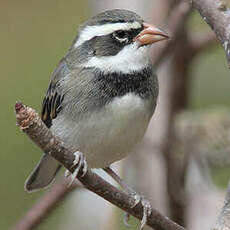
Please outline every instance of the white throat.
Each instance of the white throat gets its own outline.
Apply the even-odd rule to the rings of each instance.
[[[99,69],[103,72],[107,73],[116,72],[128,73],[136,71],[139,71],[145,68],[149,65],[150,61],[150,57],[149,53],[150,47],[146,46],[140,47],[139,48],[136,42],[129,45],[126,45],[120,52],[113,56],[96,56],[92,57],[84,63],[80,65],[83,67],[94,67]]]

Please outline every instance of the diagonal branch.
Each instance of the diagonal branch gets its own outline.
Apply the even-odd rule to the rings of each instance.
[[[223,207],[216,223],[216,226],[211,230],[229,230],[230,228],[230,179],[229,182],[225,198],[224,206]]]
[[[57,138],[53,135],[51,131],[47,128],[38,115],[34,110],[30,108],[25,106],[21,103],[16,103],[15,107],[17,123],[21,130],[27,134],[33,142],[41,148],[45,153],[49,154],[62,164],[68,170],[73,173],[74,171],[74,162],[75,158],[74,154],[64,147],[63,143]],[[140,203],[134,207],[132,206],[135,202],[134,198],[128,195],[124,192],[118,189],[104,180],[96,174],[95,174],[89,168],[84,176],[79,175],[78,179],[86,188],[102,197],[103,198],[132,215],[141,220],[143,215],[143,208],[141,203]],[[147,224],[151,227],[157,230],[184,230],[184,228],[161,214],[156,210],[152,208],[152,213],[147,219]]]
[[[215,33],[217,37],[220,41],[224,48],[229,67],[230,69],[230,20],[229,7],[228,9],[226,0],[222,1],[218,0],[193,0],[192,2],[192,6],[197,9],[202,17],[212,29]]]
[[[35,203],[31,209],[26,213],[24,217],[19,220],[11,229],[12,230],[30,230],[34,228],[36,226],[49,215],[52,210],[56,208],[59,203],[64,200],[65,197],[72,191],[78,187],[79,187],[77,183],[73,185],[69,187],[68,188],[69,180],[64,180],[52,186],[49,191],[47,191],[45,195]]]

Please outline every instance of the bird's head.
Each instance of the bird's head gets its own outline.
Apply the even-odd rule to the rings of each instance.
[[[137,14],[131,11],[118,9],[114,9],[103,12],[95,16],[80,27],[79,33],[70,50],[72,57],[78,60],[78,64],[84,67],[88,68],[92,67],[97,68],[104,72],[119,72],[128,73],[142,69],[149,65],[149,58],[148,51],[150,45],[156,42],[168,39],[168,35],[154,26],[147,23]]]

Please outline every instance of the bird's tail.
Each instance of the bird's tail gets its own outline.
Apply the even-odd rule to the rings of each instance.
[[[27,179],[25,183],[25,190],[28,192],[30,192],[38,190],[44,188],[50,184],[54,179],[61,166],[56,160],[49,155],[47,154],[43,154],[43,155],[33,171],[32,172]]]

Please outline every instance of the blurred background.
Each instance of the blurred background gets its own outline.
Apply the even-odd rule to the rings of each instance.
[[[187,226],[191,229],[209,229],[214,222],[223,203],[224,192],[228,181],[230,158],[229,154],[230,144],[230,135],[229,97],[230,79],[224,52],[222,47],[216,42],[212,33],[198,14],[188,9],[177,0],[145,0],[141,1],[135,0],[120,1],[88,0],[89,1],[59,0],[40,1],[30,0],[13,1],[0,0],[0,51],[0,98],[1,102],[0,123],[3,131],[0,136],[1,151],[0,156],[1,167],[0,200],[0,229],[10,229],[33,205],[40,198],[44,195],[45,191],[29,194],[24,192],[24,181],[37,162],[41,155],[41,151],[24,135],[20,131],[15,123],[14,107],[15,101],[21,101],[39,111],[51,74],[59,60],[64,56],[76,35],[79,25],[93,15],[106,9],[121,8],[134,10],[147,20],[162,28],[172,32],[176,25],[180,23],[180,29],[175,36],[175,44],[168,50],[157,66],[156,70],[160,81],[160,96],[156,113],[143,142],[135,149],[135,153],[115,166],[127,183],[150,199],[156,209],[169,216],[179,223]],[[80,189],[68,195],[36,229],[42,230],[55,229],[137,229],[138,221],[131,219],[131,227],[126,227],[122,221],[122,212],[105,201],[84,190]],[[154,47],[152,53],[153,59],[165,45]],[[196,49],[191,46],[192,42],[199,45],[199,41],[206,41]],[[180,11],[187,13],[180,17]]]

